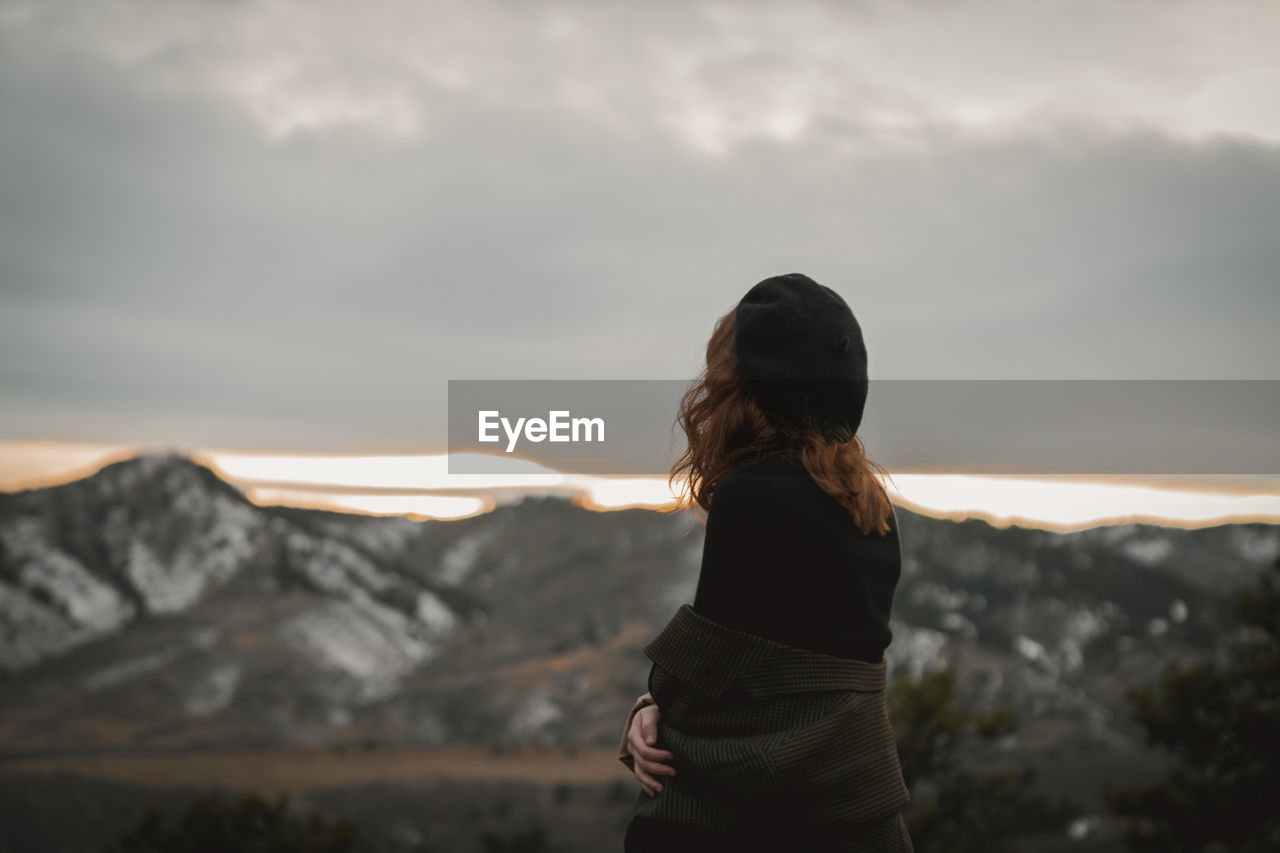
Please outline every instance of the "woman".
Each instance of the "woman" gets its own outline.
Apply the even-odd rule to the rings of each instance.
[[[644,651],[653,662],[646,692],[631,711],[619,748],[619,759],[633,770],[643,789],[626,826],[627,852],[693,850],[912,851],[901,812],[909,803],[885,706],[885,649],[890,642],[889,615],[902,564],[897,520],[882,483],[883,469],[865,457],[858,433],[868,389],[866,352],[859,324],[841,296],[804,275],[790,274],[760,281],[714,328],[702,377],[683,398],[679,418],[689,445],[671,473],[685,482],[681,505],[694,503],[708,512],[702,562],[694,603],[683,606]]]

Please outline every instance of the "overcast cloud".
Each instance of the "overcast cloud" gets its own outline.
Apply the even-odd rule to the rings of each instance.
[[[874,378],[1280,378],[1280,300],[1280,7],[1266,3],[835,3],[453,3],[41,2],[0,4],[0,439],[65,439],[289,450],[442,451],[447,378],[686,378],[694,375],[711,325],[757,279],[802,270],[843,293],[864,326]]]

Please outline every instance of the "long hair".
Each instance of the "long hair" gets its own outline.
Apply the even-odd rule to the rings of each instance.
[[[813,429],[785,433],[773,425],[753,397],[740,373],[733,345],[736,308],[718,319],[706,349],[706,365],[697,382],[682,395],[677,421],[686,436],[686,448],[670,470],[669,487],[681,480],[681,489],[675,510],[696,505],[707,512],[717,483],[738,466],[788,446],[798,446],[803,466],[816,483],[848,510],[862,533],[889,534],[892,509],[883,481],[889,472],[866,456],[863,444],[857,434],[840,441]]]

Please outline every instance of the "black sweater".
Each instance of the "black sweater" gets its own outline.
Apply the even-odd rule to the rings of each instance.
[[[889,623],[892,601],[901,570],[901,551],[896,515],[890,517],[891,532],[862,534],[847,510],[814,482],[790,449],[746,464],[729,473],[715,488],[708,515],[700,574],[693,609],[707,619],[779,642],[843,657],[879,662],[892,638]]]

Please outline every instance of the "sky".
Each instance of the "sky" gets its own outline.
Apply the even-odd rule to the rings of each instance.
[[[873,379],[1278,379],[1280,298],[1280,5],[1263,2],[597,2],[149,2],[0,0],[0,466],[68,442],[108,447],[147,444],[278,454],[434,454],[444,450],[447,379],[692,378],[712,325],[758,279],[801,270],[843,294],[863,327]]]

